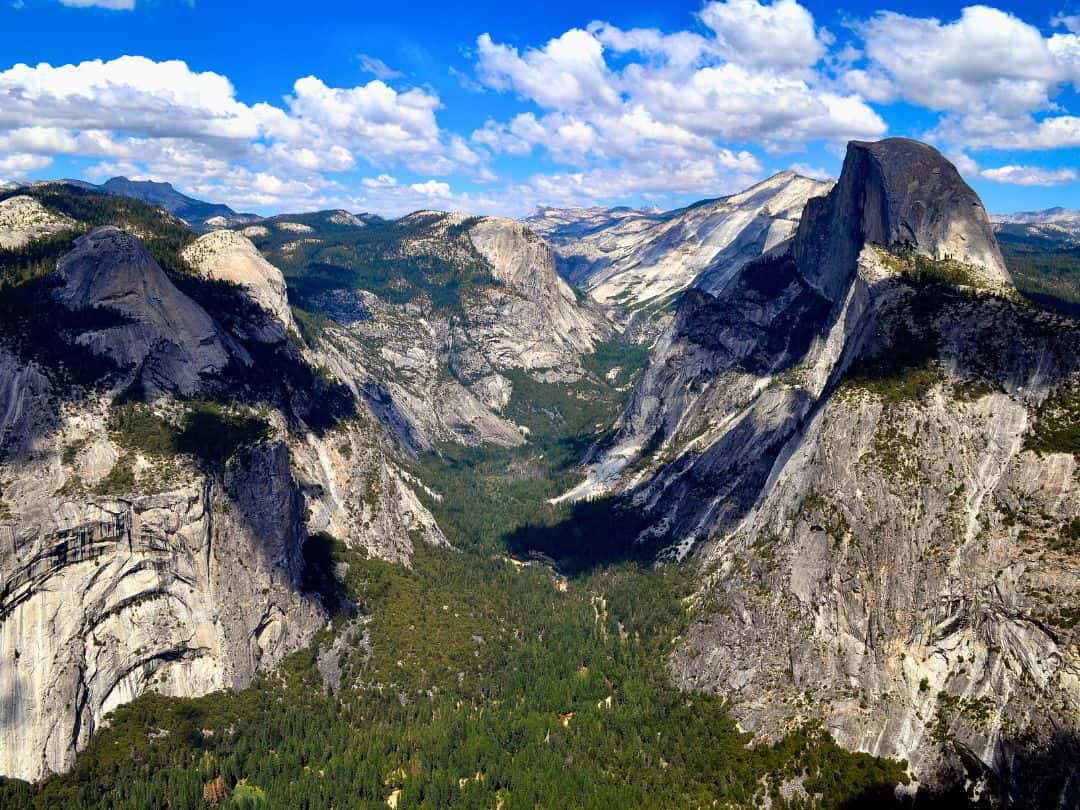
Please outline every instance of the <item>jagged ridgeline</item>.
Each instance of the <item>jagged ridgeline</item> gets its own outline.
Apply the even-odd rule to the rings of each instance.
[[[0,781],[0,804],[26,807],[868,807],[985,804],[1074,805],[1079,673],[1076,657],[1080,327],[1018,295],[979,200],[936,150],[907,140],[853,144],[835,187],[784,172],[741,194],[671,212],[543,210],[528,221],[555,241],[558,253],[525,222],[424,211],[393,221],[336,211],[221,222],[203,236],[151,205],[66,185],[26,187],[0,200],[4,320],[0,335],[0,771],[29,782]],[[176,195],[171,188],[134,184],[131,193]]]
[[[901,764],[845,753],[811,723],[774,745],[750,749],[719,698],[684,695],[669,685],[661,667],[673,633],[684,623],[689,571],[609,566],[571,582],[539,562],[507,556],[507,536],[526,525],[559,524],[569,510],[547,502],[574,482],[573,467],[618,412],[645,358],[642,347],[613,340],[608,320],[557,276],[551,249],[519,223],[424,213],[393,224],[331,211],[194,237],[177,220],[133,201],[62,187],[35,187],[0,203],[5,241],[18,251],[0,296],[20,317],[5,320],[0,535],[3,544],[3,728],[0,757],[8,774],[40,782],[2,784],[4,806],[129,807],[263,803],[273,807],[431,804],[636,806],[712,795],[745,805],[753,796],[782,798],[792,777],[836,799],[886,794],[907,777]],[[354,409],[316,419],[344,384]],[[296,308],[289,309],[282,273],[253,247],[249,237],[286,268]],[[317,379],[293,380],[306,367]]]
[[[908,760],[927,791],[965,780],[1038,806],[1077,803],[1077,778],[1074,764],[1080,707],[1076,637],[1078,562],[1074,541],[1080,502],[1077,449],[1080,334],[1079,322],[1023,300],[1013,285],[979,200],[951,165],[929,146],[898,139],[850,146],[840,179],[829,195],[809,200],[794,238],[747,265],[717,294],[688,293],[658,343],[611,440],[594,448],[586,481],[571,494],[577,498],[605,495],[634,506],[643,542],[665,538],[663,558],[697,560],[705,569],[695,597],[701,617],[678,645],[669,670],[680,685],[730,695],[740,723],[768,739],[809,715],[823,717],[841,745]]]

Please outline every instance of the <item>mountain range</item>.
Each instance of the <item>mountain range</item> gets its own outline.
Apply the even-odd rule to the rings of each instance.
[[[1068,313],[1078,276],[1037,264],[1071,249],[1064,237],[1044,246],[1044,229],[1070,230],[1068,211],[990,218],[953,165],[927,144],[891,139],[851,143],[835,184],[783,172],[741,193],[668,212],[627,209],[541,209],[522,221],[424,210],[392,221],[338,210],[257,218],[182,196],[166,183],[36,184],[0,191],[0,671],[0,765],[2,797],[75,806],[143,806],[256,785],[265,802],[287,807],[299,788],[323,801],[419,802],[448,792],[495,806],[682,804],[718,799],[743,807],[815,798],[823,807],[923,803],[1069,807],[1079,803],[1080,664],[1076,634],[1080,572],[1080,322]],[[560,794],[567,771],[588,775]]]
[[[62,182],[84,189],[111,195],[136,199],[152,204],[182,219],[194,228],[224,227],[258,219],[257,215],[237,213],[227,205],[202,201],[180,193],[169,182],[134,181],[124,177],[114,177],[99,185],[80,180],[66,180]]]

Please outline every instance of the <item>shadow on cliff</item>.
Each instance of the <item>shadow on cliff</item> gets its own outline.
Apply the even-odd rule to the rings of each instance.
[[[921,774],[918,791],[913,795],[897,796],[890,785],[875,785],[860,795],[833,806],[846,810],[1009,810],[1015,808],[1080,808],[1080,740],[1075,733],[1057,733],[1041,746],[1008,738],[1000,743],[996,752],[1002,773],[991,772],[973,755],[956,744],[950,748],[937,767]]]
[[[236,358],[220,373],[206,379],[204,395],[223,402],[238,401],[257,407],[270,405],[282,411],[291,430],[301,433],[308,429],[320,436],[357,415],[357,404],[350,390],[323,370],[312,366],[301,354],[298,336],[285,334],[277,323],[236,284],[183,274],[174,274],[169,277],[177,287],[205,310],[243,350],[247,358]],[[260,339],[259,334],[275,332],[281,337],[276,340]],[[132,389],[132,396],[138,396],[137,386]]]
[[[976,808],[980,810],[1007,810],[1011,808],[1080,808],[1080,736],[1074,731],[1059,731],[1048,733],[1042,741],[1009,737],[999,740],[994,753],[996,770],[989,770],[983,762],[961,745],[952,743],[936,769],[921,776],[922,787],[913,802],[903,805],[918,810],[945,810],[949,808]]]
[[[685,452],[666,464],[662,484],[654,476],[623,496],[623,503],[652,503],[633,523],[638,532],[650,526],[669,526],[673,535],[685,535],[707,518],[710,531],[723,532],[737,525],[755,505],[770,475],[799,435],[842,387],[852,386],[878,393],[888,409],[907,401],[918,401],[946,376],[957,397],[977,397],[996,390],[1023,397],[1026,391],[1059,386],[1080,368],[1080,321],[1030,304],[965,290],[928,272],[882,281],[867,290],[868,309],[844,327],[848,333],[832,376],[817,400],[798,384],[776,392],[761,409],[750,399],[728,429],[704,449]],[[729,371],[775,377],[804,363],[813,345],[835,328],[842,312],[806,286],[793,263],[783,258],[750,264],[722,299],[695,291],[681,299],[676,325],[682,338],[710,352],[715,359],[689,384],[703,391]],[[637,553],[625,545],[627,533],[609,530],[586,513],[584,532],[576,515],[560,530],[553,528],[531,543],[561,550],[592,538],[597,548],[588,555],[596,561]],[[789,302],[777,313],[761,308],[778,300]],[[662,440],[647,443],[643,460],[663,444]],[[789,398],[780,413],[778,395]],[[665,493],[658,500],[655,489],[661,484]]]
[[[71,311],[54,300],[51,293],[57,283],[54,276],[40,276],[15,285],[0,285],[0,346],[14,357],[17,363],[27,369],[38,369],[49,381],[49,395],[45,400],[26,403],[28,407],[38,411],[30,422],[18,425],[29,432],[17,437],[18,442],[4,441],[9,447],[0,446],[0,459],[12,453],[10,460],[17,461],[34,447],[36,439],[53,431],[59,423],[60,405],[79,400],[91,392],[107,390],[122,379],[123,369],[109,358],[95,354],[76,340],[78,336],[88,331],[107,329],[127,325],[130,321],[119,313],[97,309]],[[27,392],[10,392],[17,396]]]

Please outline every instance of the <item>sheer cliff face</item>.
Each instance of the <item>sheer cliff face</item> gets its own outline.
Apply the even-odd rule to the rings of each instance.
[[[261,272],[259,285],[245,284],[252,259],[245,251],[215,252],[214,277],[240,280],[241,287],[216,288],[205,308],[170,280],[134,235],[105,227],[82,237],[60,263],[51,284],[41,285],[40,317],[58,319],[51,353],[0,332],[0,704],[0,774],[30,779],[68,768],[107,712],[149,689],[181,697],[246,686],[257,671],[271,668],[305,643],[327,618],[318,598],[304,591],[304,545],[310,533],[323,530],[378,557],[407,563],[415,539],[446,542],[399,467],[400,454],[390,434],[361,400],[328,420],[311,401],[329,394],[311,364],[286,342],[277,299],[260,300],[273,291],[275,273]],[[194,397],[229,401],[254,397],[267,432],[224,460],[212,461],[177,452],[163,456],[126,442],[113,421],[121,395],[180,427]],[[96,356],[111,370],[86,389],[71,382],[64,345],[80,363]]]
[[[905,139],[890,139],[875,143],[853,142],[849,147],[839,183],[832,193],[808,203],[790,253],[808,281],[827,296],[834,299],[846,288],[859,253],[866,244],[906,249],[940,260],[951,259],[970,266],[973,282],[996,291],[1006,289],[1011,283],[985,211],[976,193],[963,181],[956,169],[929,145]]]
[[[97,398],[54,411],[57,393],[49,380],[0,350],[0,364],[18,382],[0,393],[1,434],[25,437],[0,458],[4,505],[0,517],[0,646],[5,664],[0,669],[0,761],[4,774],[30,779],[67,768],[108,711],[150,689],[180,697],[247,685],[257,670],[271,667],[306,641],[325,619],[317,601],[302,592],[303,505],[284,442],[272,439],[231,460],[221,474],[208,475],[187,461],[168,465],[139,458],[131,494],[95,496],[92,489],[115,465],[118,452],[105,427],[106,399]],[[42,416],[53,413],[56,422],[43,424]]]
[[[792,236],[807,200],[826,193],[831,185],[784,171],[736,195],[698,203],[681,210],[659,213],[627,209],[540,209],[525,221],[554,245],[569,279],[598,303],[631,311],[659,305],[691,285],[712,291],[721,288],[741,266]]]
[[[513,446],[526,442],[522,430],[501,414],[513,395],[512,372],[522,372],[541,382],[574,382],[586,374],[581,360],[613,332],[612,325],[593,303],[579,301],[570,286],[556,274],[554,252],[541,238],[517,221],[499,218],[471,218],[461,215],[423,210],[399,221],[401,236],[393,245],[393,256],[406,256],[421,265],[434,261],[453,267],[457,273],[481,266],[492,279],[460,290],[444,306],[434,307],[420,295],[415,302],[399,307],[368,291],[334,289],[318,300],[333,321],[317,351],[318,360],[349,386],[404,445],[420,452],[443,442]]]
[[[801,720],[820,716],[842,745],[909,759],[920,778],[931,783],[965,764],[978,778],[992,772],[1023,796],[1042,787],[1023,783],[1024,757],[1076,732],[1080,719],[1080,667],[1073,624],[1080,570],[1074,540],[1080,506],[1077,457],[1031,438],[1061,414],[1058,391],[1080,386],[1080,325],[1016,301],[982,207],[952,166],[927,146],[894,140],[850,146],[842,177],[829,196],[811,201],[791,244],[748,266],[716,296],[689,293],[657,347],[610,444],[593,451],[586,483],[571,496],[622,493],[652,519],[646,535],[669,537],[668,557],[695,555],[703,570],[695,622],[670,663],[678,684],[732,695],[741,724],[769,737]]]
[[[57,274],[60,283],[53,295],[71,311],[106,311],[117,314],[118,325],[84,331],[78,340],[95,354],[107,356],[120,367],[137,367],[138,384],[149,398],[171,393],[190,397],[200,390],[202,378],[221,372],[233,358],[251,364],[241,350],[229,352],[227,337],[205,310],[177,289],[136,237],[116,227],[101,227],[75,241],[75,248],[58,263]]]

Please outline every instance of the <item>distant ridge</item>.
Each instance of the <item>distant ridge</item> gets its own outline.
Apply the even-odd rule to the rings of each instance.
[[[228,206],[220,203],[212,203],[190,197],[178,191],[169,182],[134,181],[122,176],[112,178],[100,185],[78,180],[66,180],[62,182],[79,187],[117,196],[127,196],[153,204],[184,220],[194,227],[235,225],[259,219],[258,215],[238,213]]]
[[[993,215],[991,218],[994,223],[1014,224],[1080,224],[1080,211],[1057,206],[1037,211],[1019,212],[1011,214],[1005,214]]]

